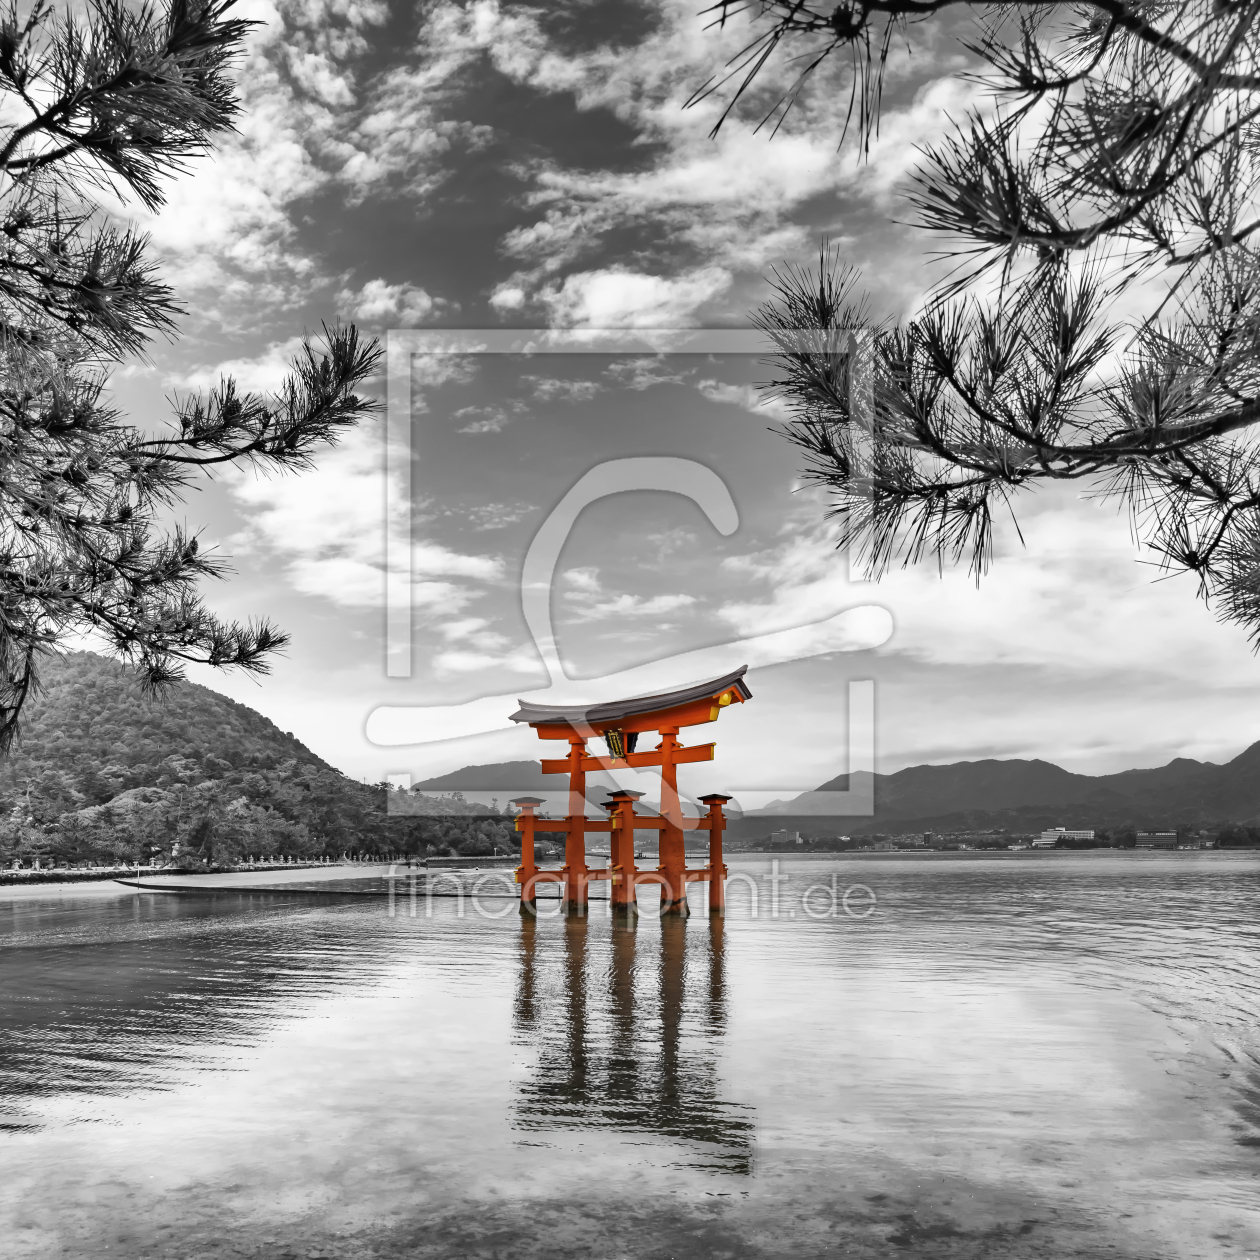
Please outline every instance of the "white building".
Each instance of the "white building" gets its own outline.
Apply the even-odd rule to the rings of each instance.
[[[769,838],[772,842],[801,844],[803,842],[799,832],[791,832],[785,830],[781,831],[772,832]]]
[[[1136,836],[1136,847],[1148,848],[1177,848],[1177,832],[1160,832],[1154,833],[1138,832]]]
[[[1092,840],[1096,837],[1094,830],[1069,830],[1061,827],[1041,832],[1039,837],[1034,838],[1032,847],[1054,847],[1059,840]]]

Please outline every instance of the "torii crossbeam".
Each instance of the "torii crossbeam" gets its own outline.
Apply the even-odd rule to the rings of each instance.
[[[585,914],[590,883],[609,880],[612,909],[630,913],[637,907],[636,886],[655,883],[661,887],[662,913],[687,914],[686,884],[707,882],[709,913],[725,913],[722,837],[726,822],[723,806],[731,797],[714,793],[700,798],[709,813],[698,817],[683,816],[678,796],[677,765],[714,759],[714,743],[685,747],[677,739],[680,729],[715,721],[725,707],[751,699],[744,666],[726,676],[671,692],[583,706],[546,706],[522,702],[511,720],[531,725],[542,740],[567,740],[570,746],[568,757],[542,760],[543,773],[569,773],[569,807],[565,819],[546,819],[535,814],[542,798],[521,796],[512,802],[522,809],[516,825],[522,836],[522,857],[517,872],[523,910],[536,908],[536,885],[545,882],[563,883],[568,911]],[[586,818],[586,773],[623,767],[661,769],[661,808],[659,816],[635,814],[634,804],[644,793],[618,790],[605,804],[611,815],[607,822]],[[558,871],[539,871],[534,848],[535,832],[562,832],[566,835],[564,867]],[[659,863],[655,871],[638,870],[634,861],[634,829],[659,829]],[[684,833],[688,830],[709,831],[709,863],[696,871],[686,869]],[[592,869],[586,862],[585,833],[611,832],[609,867]],[[635,749],[640,735],[651,731],[660,734],[659,747],[641,753]],[[596,736],[605,739],[608,756],[589,754],[585,743]]]

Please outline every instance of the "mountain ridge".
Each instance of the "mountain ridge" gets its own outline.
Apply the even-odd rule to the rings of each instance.
[[[1049,826],[1169,826],[1227,822],[1260,823],[1260,740],[1223,764],[1176,756],[1164,766],[1134,768],[1102,775],[1081,775],[1039,758],[986,759],[907,767],[889,774],[871,774],[875,812],[866,816],[836,814],[829,793],[848,790],[852,776],[837,775],[814,789],[732,820],[731,836],[753,835],[770,825],[789,829],[828,827],[858,834],[887,830],[891,825],[906,830],[1020,829],[1039,830]],[[462,790],[523,789],[534,785],[554,791],[563,785],[563,776],[543,775],[537,761],[470,767],[416,785],[417,789],[459,786]]]
[[[487,808],[451,797],[409,798],[405,811],[391,810],[388,784],[364,784],[334,768],[258,711],[194,682],[176,683],[155,698],[133,668],[92,652],[51,654],[44,664],[42,690],[29,701],[21,739],[0,762],[0,865],[166,860],[178,853],[180,862],[227,863],[243,855],[337,856],[344,852],[384,853],[446,851],[486,854],[511,844],[510,825]]]

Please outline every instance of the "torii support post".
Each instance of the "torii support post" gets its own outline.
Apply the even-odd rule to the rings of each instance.
[[[661,756],[661,815],[665,823],[659,834],[658,850],[659,860],[658,871],[662,877],[661,899],[661,914],[686,915],[689,911],[686,893],[686,875],[685,842],[677,786],[676,752],[681,746],[677,738],[679,728],[675,726],[661,727],[661,741],[659,749]]]
[[[535,845],[536,808],[544,802],[543,798],[529,797],[514,798],[510,803],[519,807],[521,812],[516,821],[517,830],[521,833],[521,862],[516,871],[516,880],[521,889],[520,896],[522,913],[536,913],[536,879],[537,871]]]
[[[711,915],[723,916],[725,912],[725,896],[724,881],[727,873],[723,858],[723,835],[725,824],[724,805],[731,800],[730,796],[719,794],[710,794],[700,798],[701,803],[708,805],[709,853],[708,886],[708,908]]]
[[[634,854],[635,832],[634,803],[644,795],[640,792],[625,790],[612,793],[605,807],[610,810],[612,824],[610,852],[610,906],[613,913],[632,914],[637,911],[636,882],[637,871]]]
[[[586,861],[584,828],[586,820],[585,773],[582,763],[586,750],[585,739],[574,733],[569,736],[570,752],[567,759],[570,777],[569,803],[565,844],[565,900],[567,913],[581,915],[587,913],[588,897],[588,869]]]

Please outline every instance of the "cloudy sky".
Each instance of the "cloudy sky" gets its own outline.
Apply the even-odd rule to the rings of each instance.
[[[724,533],[688,493],[638,489],[606,494],[582,512],[558,559],[549,613],[571,697],[620,677],[642,692],[750,659],[755,700],[714,727],[721,760],[697,786],[805,789],[845,768],[848,681],[876,680],[878,769],[983,757],[1041,757],[1094,774],[1186,755],[1223,761],[1260,737],[1260,666],[1239,631],[1218,626],[1183,580],[1156,582],[1114,509],[1058,492],[1030,495],[1022,506],[1023,546],[1010,527],[998,535],[998,564],[982,585],[925,567],[870,585],[850,581],[817,495],[800,485],[796,460],[755,387],[766,371],[749,352],[659,353],[665,341],[593,343],[588,353],[552,353],[540,332],[530,354],[422,354],[413,363],[411,427],[395,422],[390,440],[411,450],[411,572],[398,559],[407,515],[398,476],[387,494],[383,421],[363,428],[305,476],[265,480],[228,474],[189,498],[184,518],[233,559],[237,576],[208,594],[225,616],[268,615],[293,634],[292,648],[262,684],[197,670],[196,678],[257,708],[353,775],[435,774],[466,764],[538,756],[531,732],[493,729],[423,746],[373,746],[364,725],[378,706],[459,706],[479,698],[525,694],[553,683],[522,611],[521,567],[532,537],[585,473],[614,459],[678,460],[725,487],[735,514]],[[774,265],[808,261],[825,235],[865,274],[879,311],[906,315],[938,275],[898,196],[918,144],[938,134],[972,99],[951,32],[930,33],[892,57],[880,134],[865,160],[841,140],[844,78],[819,77],[775,137],[757,129],[757,105],[710,138],[719,103],[684,109],[686,98],[747,38],[748,27],[706,33],[698,0],[553,0],[546,4],[244,0],[242,14],[261,20],[239,78],[246,110],[237,136],[178,183],[155,218],[137,213],[188,309],[180,340],[117,372],[118,402],[145,424],[159,421],[168,396],[232,374],[251,387],[274,385],[303,333],[338,315],[382,336],[388,329],[745,329]],[[397,582],[413,592],[411,676],[387,676],[385,646],[386,535],[393,531]],[[767,91],[790,81],[784,66],[766,80]]]

